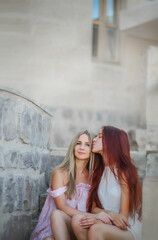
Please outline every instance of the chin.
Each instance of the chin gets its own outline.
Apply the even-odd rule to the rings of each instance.
[[[94,153],[97,153],[97,150],[96,149],[92,149],[93,154]]]

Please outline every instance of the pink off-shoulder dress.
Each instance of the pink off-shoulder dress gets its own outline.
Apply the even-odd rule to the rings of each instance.
[[[47,237],[52,236],[53,238],[53,234],[51,228],[50,221],[50,217],[52,213],[56,208],[55,202],[54,199],[55,198],[65,193],[67,188],[68,187],[64,186],[55,190],[51,190],[51,188],[47,189],[48,195],[40,215],[39,218],[38,223],[35,228],[31,235],[30,240],[42,240]],[[90,188],[90,186],[89,184],[79,183],[76,186],[76,193],[74,197],[71,200],[66,198],[66,204],[71,207],[84,212],[86,211],[86,204]]]

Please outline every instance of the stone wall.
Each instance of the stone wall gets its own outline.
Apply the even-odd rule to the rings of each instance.
[[[30,227],[32,214],[36,212],[38,209],[39,194],[46,191],[45,174],[46,168],[52,168],[53,164],[53,160],[51,156],[52,142],[52,115],[46,110],[30,99],[28,99],[18,93],[0,89],[0,239],[14,239],[22,240],[27,239],[30,232]]]

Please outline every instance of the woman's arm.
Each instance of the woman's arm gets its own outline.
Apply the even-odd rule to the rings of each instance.
[[[84,214],[84,212],[80,211],[66,205],[66,199],[65,194],[63,194],[55,198],[54,199],[56,206],[56,208],[64,212],[71,217],[76,214]],[[53,174],[51,185],[54,191],[55,190],[62,187],[67,185],[68,179],[66,171],[63,171],[59,169]]]
[[[129,225],[127,218],[128,220],[129,212],[129,190],[127,184],[123,183],[122,185],[121,183],[121,196],[120,209],[119,213],[112,212],[112,210],[109,214],[113,217],[114,221],[113,219],[113,224],[119,228],[125,230],[127,230],[127,227],[130,227],[130,223]]]
[[[111,211],[104,210],[95,206],[97,205],[94,203],[93,202],[92,211],[94,213],[98,213],[103,211],[108,214],[113,218],[113,224],[119,228],[125,230],[127,230],[127,227],[130,227],[130,225],[127,220],[129,215],[129,190],[126,184],[124,182],[121,186],[121,199],[120,208],[120,212],[118,213]]]

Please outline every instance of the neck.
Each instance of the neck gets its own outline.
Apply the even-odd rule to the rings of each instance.
[[[103,156],[105,157],[101,156],[103,157],[104,166],[109,166],[109,162],[107,156]]]
[[[76,174],[83,174],[86,169],[87,164],[89,160],[80,160],[76,159]]]

